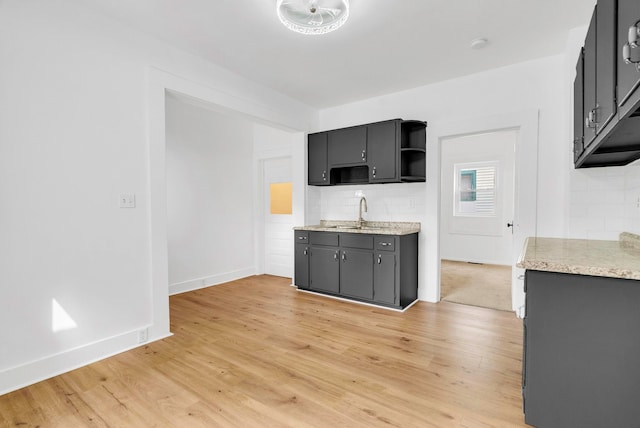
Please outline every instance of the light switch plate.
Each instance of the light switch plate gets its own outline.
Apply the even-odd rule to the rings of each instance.
[[[119,201],[119,207],[122,208],[135,208],[135,194],[131,193],[122,193],[124,194],[120,194]]]

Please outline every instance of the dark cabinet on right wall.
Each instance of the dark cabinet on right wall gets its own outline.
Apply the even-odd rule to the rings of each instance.
[[[617,96],[621,114],[626,115],[633,106],[637,104],[640,94],[636,89],[640,86],[640,45],[640,11],[640,3],[636,0],[618,0],[618,30],[617,34],[619,42],[622,47],[622,51],[618,58],[617,81],[618,87]],[[635,97],[632,96],[635,90]],[[637,47],[633,47],[634,43]]]
[[[584,49],[581,49],[578,62],[576,66],[576,77],[574,81],[574,145],[573,149],[574,155],[574,164],[584,151],[584,125],[585,121],[583,120],[584,102]]]
[[[578,60],[574,85],[574,161],[576,168],[612,166],[625,165],[640,158],[640,93],[637,89],[640,82],[640,33],[638,29],[640,18],[640,2],[636,0],[599,0],[594,10],[583,48]]]

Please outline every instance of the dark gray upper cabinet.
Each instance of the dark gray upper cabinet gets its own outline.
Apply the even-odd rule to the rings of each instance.
[[[616,99],[616,10],[617,0],[600,0],[597,7],[596,62],[596,103],[595,107],[596,111],[596,132],[599,134],[605,130],[615,115],[617,110]]]
[[[408,182],[424,182],[426,179],[426,122],[411,120],[401,121],[401,181]]]
[[[594,11],[585,41],[584,52],[584,116],[585,120],[584,135],[584,147],[588,147],[612,120],[616,111],[615,94],[615,36],[616,32],[615,28],[616,18],[615,12],[616,0],[600,0]]]
[[[347,165],[352,166],[366,163],[367,151],[367,128],[358,126],[335,130],[328,132],[328,151],[329,165],[333,166]]]
[[[636,35],[640,19],[640,3],[636,0],[618,0],[618,43],[619,49],[617,53],[618,63],[617,72],[618,94],[618,101],[621,111],[621,115],[626,115],[635,103],[630,99],[634,92],[640,85],[640,47],[633,48],[629,44],[629,32],[633,33],[633,28],[636,27]],[[628,61],[625,61],[626,52],[628,55]],[[640,44],[640,36],[639,34],[637,43]]]
[[[576,77],[574,81],[574,161],[575,163],[582,154],[584,150],[584,125],[585,121],[583,120],[584,114],[584,102],[583,100],[584,80],[583,72],[584,68],[584,57],[583,48],[581,50],[576,67]]]
[[[634,42],[640,37],[637,27],[640,20],[640,2],[636,0],[599,0],[594,13],[584,47],[584,85],[583,92],[575,92],[576,97],[583,96],[584,143],[582,153],[575,156],[575,168],[613,166],[625,165],[640,158],[640,75],[640,47],[633,47]],[[578,112],[580,99],[576,99],[573,104]],[[577,144],[574,136],[574,150]]]
[[[400,138],[400,120],[391,120],[367,125],[366,128],[368,132],[368,150],[369,180],[371,183],[382,182],[396,182],[400,181],[399,173],[400,167],[398,145]]]
[[[410,120],[395,119],[391,120],[317,133],[309,135],[309,175],[308,184],[315,185],[363,184],[376,183],[389,183],[405,181],[425,181],[426,149],[426,122]],[[327,157],[326,169],[324,163],[324,152],[319,151],[321,135],[326,135]],[[314,158],[316,152],[322,157],[319,161]]]
[[[328,153],[327,132],[321,132],[308,135],[308,185],[329,185]]]
[[[591,20],[588,30],[583,51],[584,56],[583,93],[584,141],[584,146],[587,147],[592,143],[596,136],[596,120],[595,116],[596,110],[596,31],[597,29],[596,24],[597,20],[596,9],[593,14]]]

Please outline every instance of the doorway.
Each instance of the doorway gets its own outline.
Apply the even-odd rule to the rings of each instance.
[[[292,184],[291,157],[269,159],[263,160],[263,192],[264,240],[264,274],[293,278],[293,236],[292,195],[293,191]]]
[[[441,158],[441,209],[440,218],[441,300],[505,310],[512,310],[512,260],[514,249],[513,230],[514,206],[515,149],[519,131],[513,128],[497,131],[450,137],[442,139]]]

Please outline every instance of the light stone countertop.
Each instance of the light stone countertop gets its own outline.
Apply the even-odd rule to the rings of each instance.
[[[357,221],[325,220],[321,220],[320,225],[315,225],[298,227],[294,227],[294,230],[352,233],[367,234],[392,235],[406,235],[420,232],[420,222],[387,222],[365,221],[362,228],[358,228]]]
[[[640,236],[624,232],[618,241],[549,238],[529,237],[526,241],[523,251],[516,265],[520,268],[543,271],[640,280]]]

